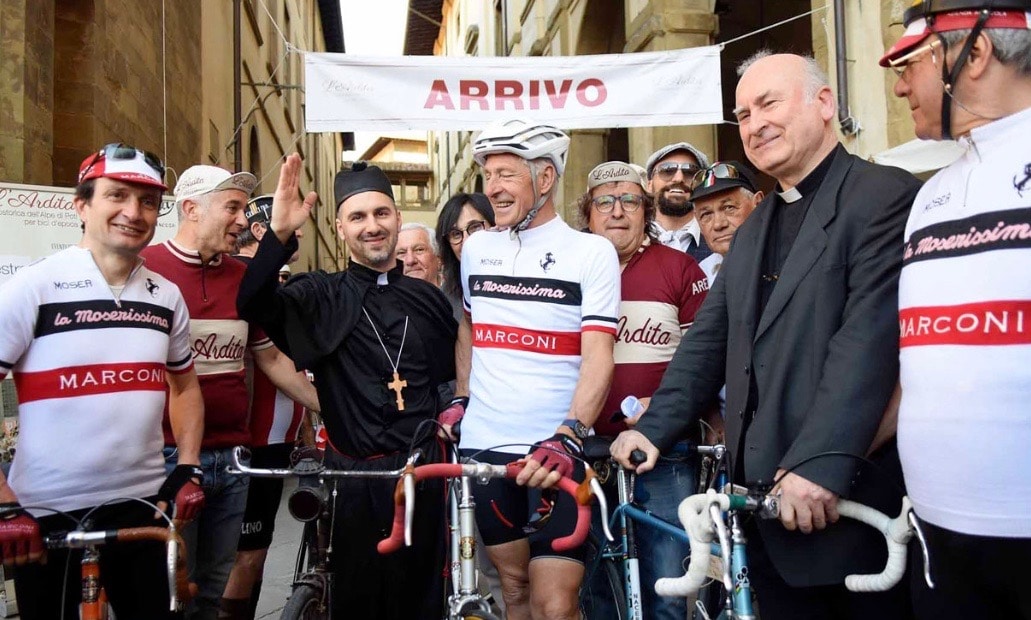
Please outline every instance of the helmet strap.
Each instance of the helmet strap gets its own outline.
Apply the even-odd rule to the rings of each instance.
[[[947,60],[948,47],[947,43],[940,33],[935,32],[942,44],[942,79],[944,90],[941,107],[941,119],[942,139],[949,140],[953,139],[951,114],[955,85],[972,48],[990,15],[992,2],[989,2],[988,6],[981,10],[977,20],[959,53],[952,68],[949,68]],[[933,20],[928,17],[928,26],[933,29]]]
[[[543,195],[539,194],[537,186],[537,178],[538,168],[528,159],[527,164],[530,170],[532,184],[534,195],[534,205],[529,211],[522,221],[514,227],[513,233],[517,233],[527,229],[547,200],[547,195]]]

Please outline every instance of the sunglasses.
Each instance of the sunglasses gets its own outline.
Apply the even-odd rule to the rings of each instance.
[[[655,167],[652,175],[664,181],[668,181],[674,178],[678,170],[682,173],[685,179],[690,178],[697,173],[700,169],[698,165],[687,162],[666,162]]]
[[[594,207],[599,213],[606,214],[612,212],[617,201],[621,204],[622,208],[625,212],[633,212],[638,210],[643,203],[644,199],[641,195],[629,193],[618,195],[604,195],[598,196],[592,199],[592,203]]]
[[[716,163],[708,168],[698,171],[694,176],[690,184],[692,191],[701,187],[710,187],[714,185],[717,179],[738,179],[744,177],[741,173],[735,166],[725,163]]]
[[[937,46],[941,44],[941,40],[937,39],[930,43],[920,47],[898,58],[889,61],[889,68],[896,73],[897,76],[901,78],[908,67],[922,59],[923,55],[931,51]]]
[[[102,156],[107,160],[133,160],[140,156],[147,165],[157,172],[159,177],[163,179],[165,172],[165,166],[160,159],[155,154],[121,143],[110,143],[97,152],[87,166],[83,168],[79,175],[79,183],[89,173]]]
[[[482,220],[473,220],[466,226],[464,230],[457,227],[451,229],[447,234],[448,241],[453,245],[457,245],[463,242],[465,237],[481,231],[486,228],[486,222]]]

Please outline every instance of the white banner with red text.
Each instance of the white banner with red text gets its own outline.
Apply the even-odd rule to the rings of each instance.
[[[379,57],[326,53],[305,53],[306,131],[313,132],[424,130],[479,130],[501,118],[529,118],[565,129],[714,124],[723,121],[719,46],[711,46],[661,52],[557,57],[471,57],[425,56]]]
[[[69,246],[78,244],[82,236],[81,223],[73,205],[74,189],[68,188],[0,183],[0,285],[24,266]],[[157,243],[173,237],[177,227],[177,218],[171,197],[165,197],[152,243]]]

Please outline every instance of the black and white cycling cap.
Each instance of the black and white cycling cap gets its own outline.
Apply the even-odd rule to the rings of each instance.
[[[553,126],[522,119],[511,119],[490,125],[479,134],[473,145],[473,158],[482,167],[488,155],[502,153],[510,153],[527,160],[546,158],[552,162],[559,176],[563,175],[570,139],[563,131]]]

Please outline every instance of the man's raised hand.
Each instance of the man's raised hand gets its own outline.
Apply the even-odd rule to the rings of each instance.
[[[302,164],[302,160],[298,153],[292,153],[286,157],[282,165],[278,184],[274,195],[270,225],[273,232],[282,243],[287,243],[294,232],[303,226],[307,220],[317,200],[317,194],[313,191],[308,193],[302,202],[299,191],[300,175]]]

